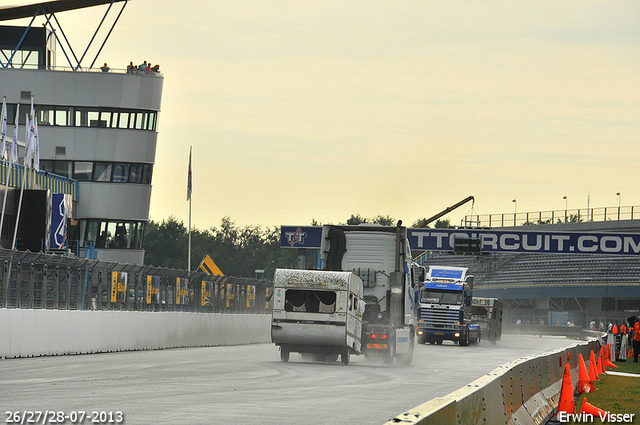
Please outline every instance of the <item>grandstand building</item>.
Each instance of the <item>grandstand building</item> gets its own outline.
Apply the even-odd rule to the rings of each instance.
[[[505,302],[505,324],[516,324],[517,320],[534,325],[559,325],[566,326],[568,322],[586,328],[593,319],[598,326],[617,320],[621,321],[633,316],[640,317],[640,255],[611,255],[528,253],[497,253],[474,255],[455,255],[450,252],[433,252],[424,260],[423,265],[452,265],[469,267],[475,277],[474,296],[499,298]],[[500,230],[531,228],[542,231],[593,232],[640,233],[640,219],[616,220],[614,215],[612,220],[549,224],[521,227],[504,227]]]
[[[19,114],[21,145],[19,164],[23,162],[24,130],[32,96],[35,106],[40,144],[40,171],[33,174],[47,177],[55,175],[77,187],[66,237],[66,247],[75,252],[79,247],[91,250],[97,259],[125,263],[144,264],[144,233],[148,221],[163,82],[163,77],[159,72],[118,69],[102,69],[92,66],[97,63],[98,54],[87,68],[62,43],[62,29],[53,27],[55,13],[92,6],[109,5],[108,13],[114,3],[127,4],[122,0],[56,0],[26,6],[0,7],[0,23],[27,18],[32,20],[28,26],[0,25],[0,96],[5,96],[8,108],[8,123],[13,123],[19,102]],[[10,195],[6,214],[8,218],[1,234],[3,248],[11,247],[12,224],[16,221],[19,185],[9,180],[8,188]],[[51,204],[50,200],[34,205],[39,209]],[[36,184],[26,187],[31,190],[47,189]],[[29,220],[23,209],[19,220]],[[44,20],[44,26],[35,26],[37,19]],[[62,60],[68,61],[63,67],[58,62]],[[41,247],[48,246],[44,238]]]

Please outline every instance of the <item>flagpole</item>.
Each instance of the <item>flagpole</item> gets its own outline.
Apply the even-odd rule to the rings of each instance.
[[[3,224],[5,216],[7,196],[8,192],[8,183],[12,166],[10,162],[6,160],[7,164],[5,176],[5,185],[3,205],[2,210],[2,214],[0,218],[0,241],[2,237]],[[4,160],[4,155],[6,151],[6,123],[7,119],[6,100],[6,96],[3,96],[3,107],[2,116],[0,119],[2,119],[1,128],[0,132],[2,133],[0,136],[2,139],[1,143],[2,145],[2,160]],[[9,156],[7,154],[7,159]],[[14,128],[14,132],[16,131]],[[19,102],[18,107],[19,109]]]
[[[190,146],[189,163],[188,176],[188,180],[187,197],[189,202],[188,219],[188,272],[192,271],[191,270],[191,222],[192,202],[191,198],[192,186],[192,146]]]
[[[24,169],[19,200],[13,239],[11,249],[17,249],[16,244],[21,208],[28,169],[31,164],[31,160],[33,145],[34,124],[33,124],[35,117],[33,103],[34,97],[32,94],[31,99],[31,108],[28,117],[28,124],[26,127],[26,139],[25,141],[26,145],[24,161]]]

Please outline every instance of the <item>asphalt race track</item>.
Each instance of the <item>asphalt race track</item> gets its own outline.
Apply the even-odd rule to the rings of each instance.
[[[448,394],[509,361],[575,344],[567,338],[505,335],[495,347],[484,341],[477,346],[462,347],[446,342],[442,345],[422,345],[415,348],[413,364],[406,366],[388,366],[356,356],[351,356],[351,364],[347,366],[309,361],[294,353],[289,363],[280,362],[278,349],[272,344],[162,350],[0,360],[0,405],[3,416],[2,423],[11,423],[9,411],[25,412],[33,419],[32,411],[59,411],[69,415],[73,412],[85,412],[84,422],[79,422],[80,414],[74,413],[75,423],[117,423],[115,412],[122,412],[125,424],[264,424],[271,425],[308,424],[379,424],[433,398]]]

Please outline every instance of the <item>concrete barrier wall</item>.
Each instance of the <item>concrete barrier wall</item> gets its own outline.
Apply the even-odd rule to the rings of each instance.
[[[29,309],[0,309],[0,358],[89,353],[199,346],[231,345],[270,342],[270,315],[231,314],[206,314],[179,312],[92,311],[80,311]]]
[[[502,425],[539,425],[547,422],[557,408],[565,364],[570,364],[573,382],[578,382],[578,354],[582,354],[585,359],[589,359],[590,351],[598,352],[598,343],[594,339],[587,342],[577,343],[567,348],[544,354],[520,359],[506,364],[462,388],[443,397],[434,399],[404,413],[389,421],[386,425],[396,424],[435,425],[481,424]]]

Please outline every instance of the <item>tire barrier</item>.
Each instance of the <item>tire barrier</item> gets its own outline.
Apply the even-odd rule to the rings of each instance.
[[[475,424],[508,425],[539,425],[545,423],[550,419],[558,405],[565,364],[569,364],[573,381],[578,381],[578,358],[581,353],[583,357],[590,355],[591,350],[598,351],[598,343],[594,338],[586,342],[577,343],[567,348],[536,356],[532,356],[516,360],[501,366],[466,386],[443,397],[433,399],[388,421],[385,425],[400,424],[431,425],[471,425]]]
[[[50,355],[77,354],[203,346],[233,345],[270,342],[271,316],[264,314],[207,314],[179,312],[98,311],[23,309],[0,309],[0,358],[28,357]]]

